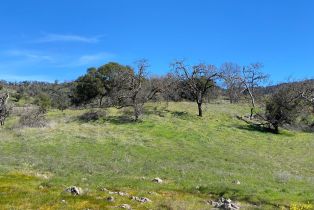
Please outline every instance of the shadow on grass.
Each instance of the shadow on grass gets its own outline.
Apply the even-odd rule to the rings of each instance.
[[[77,120],[84,123],[95,122],[102,119],[106,118],[107,114],[105,111],[101,110],[91,110],[87,112],[86,112],[81,115],[77,117]]]
[[[189,192],[194,193],[199,192],[204,194],[208,194],[208,193],[214,196],[215,197],[219,198],[220,197],[225,197],[225,196],[229,198],[234,199],[240,195],[241,193],[242,192],[238,189],[225,187],[221,187],[218,189],[214,191],[212,191],[212,189],[206,186],[201,186],[199,187],[198,188],[196,192],[195,190],[197,189],[190,189]]]
[[[272,129],[265,127],[264,127],[257,125],[236,125],[233,127],[235,127],[242,130],[253,131],[265,133],[269,133],[279,135],[272,130]]]
[[[165,117],[167,113],[171,112],[165,108],[158,109],[158,107],[154,107],[152,108],[146,108],[144,109],[144,113],[147,115],[156,115],[160,117]]]
[[[285,130],[282,130],[278,132],[280,133],[273,132],[275,131],[269,128],[265,127],[264,127],[257,125],[233,125],[238,129],[245,130],[253,132],[267,133],[275,135],[285,136],[290,137],[294,136],[293,134]]]
[[[183,111],[173,111],[171,112],[170,112],[173,117],[180,119],[186,120],[190,120],[190,121],[199,119],[200,118],[196,115],[193,115],[190,113]]]
[[[180,118],[185,118],[190,116],[187,112],[177,111],[173,111],[175,112],[171,112],[172,116]]]
[[[187,112],[183,111],[171,111],[166,108],[165,108],[158,109],[158,107],[155,107],[151,108],[145,108],[144,113],[147,115],[156,115],[160,117],[166,117],[167,114],[169,114],[173,117],[179,118],[182,119],[190,119],[194,118],[194,116]]]
[[[116,125],[128,124],[133,123],[138,123],[142,121],[140,120],[136,121],[130,116],[123,115],[121,116],[110,116],[106,117],[105,121]]]

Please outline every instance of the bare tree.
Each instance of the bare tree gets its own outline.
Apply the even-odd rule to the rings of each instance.
[[[9,113],[7,107],[7,105],[6,105],[9,98],[9,94],[7,93],[1,96],[0,97],[0,125],[3,126],[5,121],[5,120],[7,117]]]
[[[148,79],[147,74],[147,69],[149,66],[147,60],[143,59],[136,62],[137,66],[137,71],[125,71],[123,74],[117,75],[116,80],[121,83],[114,87],[110,95],[113,101],[113,106],[114,104],[117,108],[128,107],[132,107],[134,112],[134,119],[137,121],[142,113],[144,104],[150,100],[158,93],[162,90],[159,81],[155,79]]]
[[[184,61],[177,61],[171,64],[175,74],[177,78],[181,82],[183,90],[190,96],[192,100],[196,102],[198,106],[198,116],[202,117],[203,114],[202,105],[204,101],[204,98],[210,88],[214,87],[215,83],[215,79],[219,76],[217,69],[214,65],[209,65],[201,63],[197,65],[193,66],[186,65]]]
[[[226,88],[230,103],[234,103],[239,101],[241,91],[243,88],[243,84],[241,78],[241,67],[238,65],[233,63],[227,62],[229,63],[224,63],[221,67],[222,77],[225,88]]]
[[[149,92],[143,91],[145,89],[144,85],[146,77],[146,71],[149,66],[147,62],[147,60],[139,60],[141,61],[137,61],[137,72],[134,74],[129,75],[130,77],[130,83],[129,90],[128,94],[131,100],[130,99],[132,108],[133,106],[135,120],[138,120],[139,116],[142,114],[144,103],[148,100],[152,98],[155,91],[147,91]]]
[[[254,114],[256,105],[255,94],[255,89],[263,82],[267,80],[268,76],[261,71],[261,69],[263,66],[262,64],[258,63],[254,63],[244,67],[243,66],[241,80],[244,87],[243,92],[247,93],[249,95],[251,103],[251,108],[250,119],[252,119]]]

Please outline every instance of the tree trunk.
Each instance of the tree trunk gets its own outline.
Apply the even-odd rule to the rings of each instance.
[[[234,98],[233,97],[233,93],[230,89],[228,92],[229,100],[230,104],[233,104],[233,100]]]
[[[276,125],[274,125],[274,133],[277,134],[279,133],[279,127],[276,123]]]
[[[250,115],[250,119],[254,118],[253,117],[254,111],[254,107],[252,107],[251,110]]]
[[[139,105],[135,105],[134,108],[134,120],[137,121],[138,121],[140,113],[138,106]]]
[[[99,107],[101,108],[102,107],[103,97],[102,95],[99,100]]]
[[[142,106],[141,106],[142,104],[137,101],[136,97],[133,97],[132,101],[133,105],[134,113],[134,120],[137,121],[138,121],[139,118],[141,114],[142,109],[141,111]]]
[[[251,120],[253,117],[253,116],[255,109],[255,100],[253,94],[249,88],[248,90],[251,100],[251,105],[252,103],[250,118]]]
[[[198,105],[198,114],[199,112],[198,116],[200,117],[204,116],[202,114],[202,103],[197,103]]]
[[[138,113],[136,111],[135,113],[135,121],[138,121],[139,117]]]

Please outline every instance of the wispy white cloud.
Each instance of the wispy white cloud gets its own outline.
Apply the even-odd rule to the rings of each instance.
[[[21,62],[26,63],[42,63],[53,64],[58,67],[76,67],[90,65],[96,65],[101,61],[105,62],[114,57],[113,53],[105,52],[100,52],[89,54],[78,55],[58,54],[36,51],[21,49],[15,49],[11,50],[0,52],[0,54],[10,59],[4,62],[12,61],[14,63]]]
[[[115,57],[115,55],[107,52],[97,52],[99,53],[81,55],[68,57],[67,58],[63,58],[63,61],[60,61],[56,66],[59,68],[68,68],[85,67],[96,66],[109,61],[111,59]]]
[[[25,49],[15,49],[11,50],[0,52],[2,59],[0,59],[0,70],[6,67],[14,67],[14,69],[18,69],[24,66],[32,66],[32,65],[37,67],[42,66],[48,67],[63,68],[72,68],[81,67],[96,66],[106,62],[115,57],[115,55],[111,53],[107,52],[99,52],[88,54],[75,55],[63,54],[62,53],[58,54],[54,53],[38,51],[29,50]]]
[[[102,51],[86,54],[75,53],[71,54],[66,52],[58,53],[45,50],[37,50],[21,48],[19,49],[13,49],[2,51],[0,51],[0,80],[5,79],[11,81],[36,80],[41,81],[52,81],[56,79],[62,78],[66,79],[67,77],[71,79],[76,78],[68,75],[76,75],[76,72],[80,71],[84,72],[89,66],[97,66],[107,62],[115,57],[115,55],[111,53]]]
[[[54,58],[50,55],[44,54],[40,52],[27,50],[22,50],[17,49],[13,50],[9,50],[2,53],[5,55],[11,57],[17,57],[17,58],[26,60],[39,62],[44,61],[53,62],[54,60]]]
[[[59,42],[74,42],[91,43],[96,43],[100,41],[103,36],[98,36],[90,37],[78,35],[70,34],[58,34],[48,33],[36,40],[35,41],[35,42],[40,43]]]
[[[80,65],[87,65],[91,64],[96,63],[103,60],[104,61],[105,61],[110,58],[114,56],[113,55],[109,53],[105,52],[103,52],[99,53],[86,55],[83,55],[78,58],[78,60],[77,64]]]

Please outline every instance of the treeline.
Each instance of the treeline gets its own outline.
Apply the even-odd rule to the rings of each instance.
[[[149,65],[148,61],[144,59],[136,62],[135,66],[122,65],[118,63],[111,62],[97,68],[89,68],[86,74],[81,76],[74,81],[65,83],[25,82],[19,82],[15,83],[2,81],[0,87],[11,91],[11,100],[17,105],[33,104],[39,106],[42,112],[46,112],[50,108],[56,108],[62,110],[69,108],[86,107],[114,107],[118,108],[129,107],[133,109],[134,120],[138,120],[143,113],[143,106],[150,101],[179,101],[186,100],[195,102],[198,109],[198,116],[203,117],[203,104],[214,98],[227,99],[231,103],[249,102],[250,106],[248,116],[237,116],[251,125],[277,133],[280,126],[286,126],[295,127],[302,124],[302,129],[314,130],[314,80],[308,80],[287,83],[275,86],[264,86],[269,77],[262,71],[263,65],[259,63],[254,63],[243,67],[234,63],[225,63],[219,67],[210,64],[202,63],[191,65],[181,59],[171,63],[169,73],[163,76],[152,76],[148,73]]]

